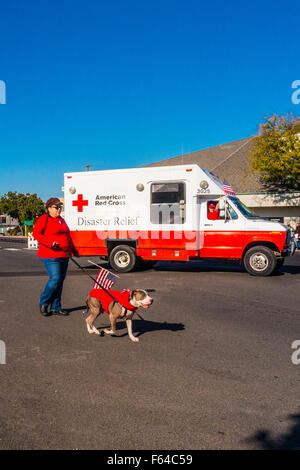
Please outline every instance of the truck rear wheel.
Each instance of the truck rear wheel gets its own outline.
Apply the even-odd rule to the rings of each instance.
[[[109,262],[112,268],[117,272],[124,273],[132,271],[135,266],[136,262],[136,254],[135,249],[127,245],[119,245],[112,249],[109,256]]]
[[[273,252],[270,248],[263,246],[256,246],[249,249],[246,253],[243,260],[245,268],[251,275],[260,276],[267,276],[271,275],[276,268],[277,264],[277,259]]]

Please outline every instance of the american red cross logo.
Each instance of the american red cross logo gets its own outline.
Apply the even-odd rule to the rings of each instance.
[[[88,206],[88,200],[83,200],[83,196],[82,194],[78,194],[78,196],[77,200],[72,201],[72,205],[75,206],[77,206],[78,212],[83,212],[83,206]]]

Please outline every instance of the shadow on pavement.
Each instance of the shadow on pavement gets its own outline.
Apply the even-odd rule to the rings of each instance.
[[[280,270],[275,273],[280,273],[280,271],[283,275],[285,273],[294,274],[299,274],[300,272],[300,265],[283,265]]]
[[[224,261],[220,262],[213,261],[209,262],[197,261],[192,261],[188,262],[159,262],[153,269],[157,271],[167,271],[190,272],[246,272],[239,262],[228,262]]]
[[[172,332],[183,331],[185,328],[185,324],[181,323],[157,322],[145,320],[141,317],[138,319],[133,319],[133,331],[136,337],[141,336],[146,333],[156,331],[174,331]],[[118,321],[116,327],[117,331],[119,330],[126,329],[126,332],[116,336],[120,337],[127,336],[127,330],[125,321]],[[101,326],[98,330],[102,330],[104,328],[110,328],[110,324],[105,326]]]
[[[68,313],[71,313],[77,311],[82,311],[82,312],[86,311],[87,307],[86,303],[85,305],[84,305],[77,307],[65,309],[66,311],[67,309]]]
[[[219,260],[221,261],[210,260],[206,261],[201,261],[179,262],[158,262],[153,269],[157,271],[165,271],[188,272],[243,272],[246,274],[248,274],[245,268],[241,265],[239,261]],[[292,264],[284,264],[283,266],[274,272],[271,276],[278,276],[286,274],[300,274],[300,265]]]
[[[277,437],[278,438],[273,438],[271,432],[267,430],[260,430],[255,433],[255,435],[246,440],[249,443],[254,443],[258,444],[261,449],[266,450],[300,450],[300,414],[295,414],[287,416],[289,419],[294,421],[294,423],[287,432],[287,433]]]

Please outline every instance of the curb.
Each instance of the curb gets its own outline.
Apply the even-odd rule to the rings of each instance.
[[[12,237],[0,236],[0,242],[2,241],[6,242],[21,243],[26,244],[28,240],[27,237]]]

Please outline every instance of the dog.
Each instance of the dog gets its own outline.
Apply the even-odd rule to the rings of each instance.
[[[93,334],[100,335],[98,329],[94,326],[94,322],[98,315],[105,312],[109,315],[110,323],[110,329],[105,328],[104,331],[106,334],[113,335],[116,333],[116,322],[120,317],[125,319],[130,340],[134,342],[139,342],[139,339],[132,334],[132,318],[135,311],[140,307],[147,309],[152,305],[153,300],[146,291],[140,289],[120,291],[109,291],[116,300],[115,302],[103,289],[93,289],[89,294],[86,300],[87,309],[85,313],[91,312],[85,321],[86,322],[88,333]]]

